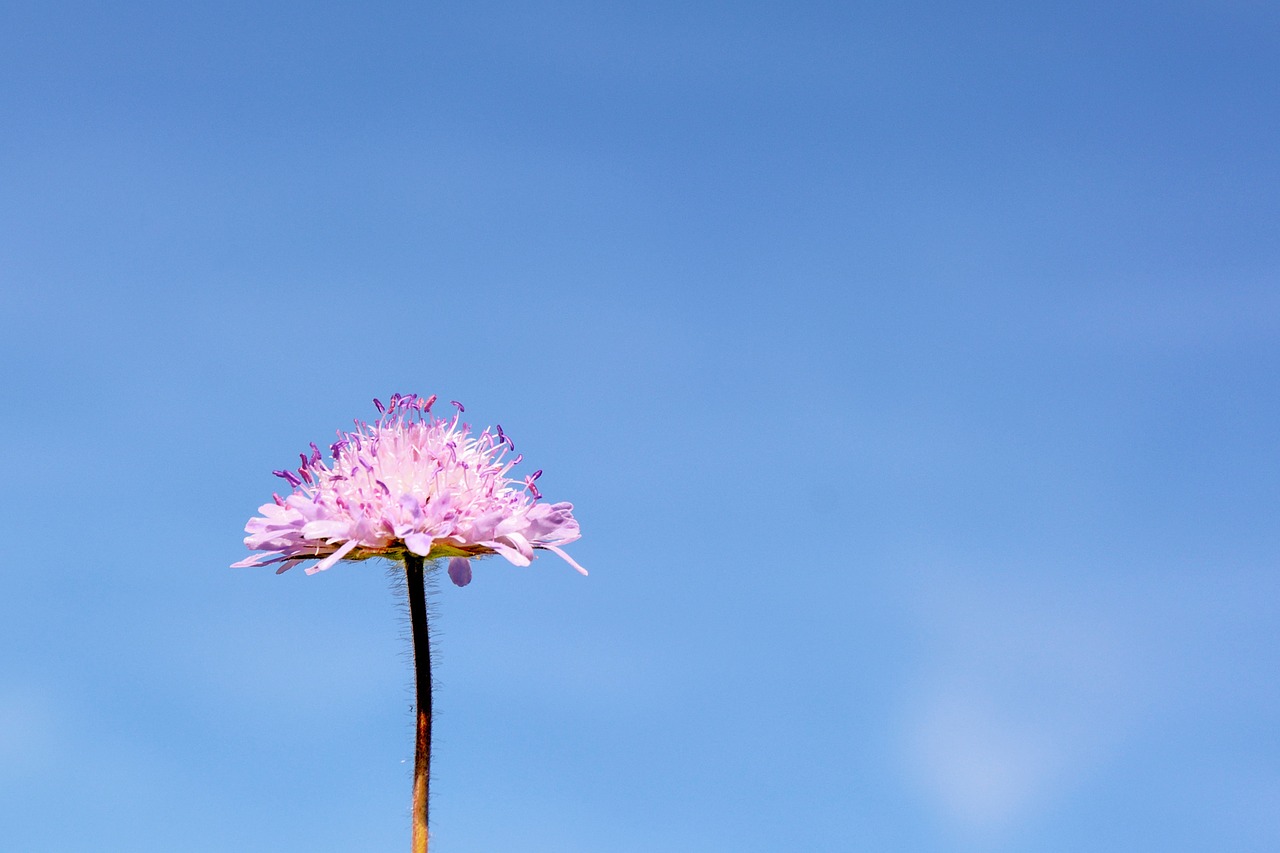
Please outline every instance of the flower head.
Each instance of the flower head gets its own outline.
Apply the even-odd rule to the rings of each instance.
[[[294,489],[285,499],[278,495],[247,523],[245,545],[261,552],[234,564],[233,568],[280,563],[277,574],[307,560],[320,560],[305,570],[312,575],[340,561],[384,557],[401,560],[407,552],[429,559],[449,557],[449,577],[460,587],[471,581],[470,558],[498,554],[517,566],[529,566],[537,550],[552,550],[585,576],[586,571],[559,547],[581,538],[571,503],[543,503],[535,482],[541,470],[517,482],[507,475],[522,458],[504,459],[515,444],[500,426],[471,435],[469,426],[459,420],[464,406],[454,401],[455,412],[448,418],[429,413],[437,398],[395,394],[386,406],[374,399],[381,417],[372,424],[357,421],[354,433],[339,432],[327,464],[314,442],[296,471],[275,471]]]

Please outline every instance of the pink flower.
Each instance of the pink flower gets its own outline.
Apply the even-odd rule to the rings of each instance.
[[[462,404],[449,419],[429,414],[436,397],[396,394],[386,407],[374,400],[381,416],[373,425],[357,421],[355,433],[342,433],[331,447],[332,464],[326,464],[314,442],[296,471],[274,471],[294,488],[291,494],[262,506],[246,526],[245,545],[261,552],[234,564],[233,568],[282,563],[277,574],[307,560],[320,560],[305,570],[312,575],[341,561],[383,557],[399,560],[408,552],[429,559],[449,557],[448,574],[456,585],[465,586],[471,579],[470,559],[497,553],[516,566],[529,566],[537,550],[552,550],[585,576],[586,571],[559,547],[581,538],[571,503],[542,503],[535,483],[541,470],[515,483],[506,476],[521,457],[503,461],[515,445],[499,426],[472,436],[466,423],[459,424]]]

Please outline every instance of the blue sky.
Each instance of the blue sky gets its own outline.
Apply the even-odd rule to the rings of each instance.
[[[0,664],[0,827],[16,851],[380,851],[407,847],[412,726],[405,618],[385,567],[347,564],[315,577],[226,568],[244,555],[242,525],[279,483],[269,474],[397,390],[461,399],[478,425],[501,421],[551,500],[573,500],[585,534],[571,551],[593,573],[585,580],[551,557],[524,571],[486,561],[469,588],[439,587],[433,850],[449,851],[1269,851],[1280,847],[1277,369],[1280,365],[1280,14],[1271,3],[1164,3],[305,4],[7,3],[0,5],[0,385],[9,427]]]

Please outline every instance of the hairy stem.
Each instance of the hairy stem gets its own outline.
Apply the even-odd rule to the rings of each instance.
[[[430,648],[424,584],[424,558],[407,552],[405,562],[414,655],[416,691],[416,742],[412,810],[412,853],[428,853],[428,804],[431,743],[432,691]]]

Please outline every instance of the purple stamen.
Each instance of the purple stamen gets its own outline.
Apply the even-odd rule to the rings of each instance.
[[[526,487],[534,497],[536,499],[540,499],[542,496],[535,484],[536,479],[542,474],[541,468],[538,471],[531,475],[525,477],[524,482]]]
[[[450,400],[451,404],[455,406],[461,412],[465,412],[465,407],[459,402],[455,400]]]
[[[429,412],[432,405],[438,400],[437,395],[433,394],[423,402],[420,401],[419,406],[422,410]]]
[[[385,414],[385,408],[378,398],[374,398],[373,401],[374,404],[380,414]]]
[[[302,481],[290,471],[276,470],[271,473],[276,476],[285,479],[293,487],[298,487]]]

